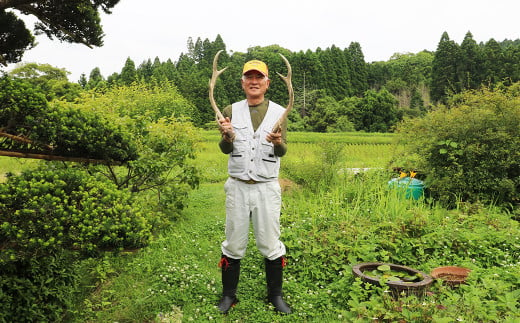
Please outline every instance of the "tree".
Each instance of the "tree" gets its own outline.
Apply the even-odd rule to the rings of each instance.
[[[121,72],[120,79],[121,84],[125,85],[129,85],[136,81],[137,81],[137,72],[135,67],[135,63],[133,61],[130,57],[128,57],[123,68]]]
[[[292,55],[291,62],[293,73],[293,77],[292,81],[295,93],[295,110],[296,108],[303,119],[307,114],[308,106],[315,96],[318,87],[316,81],[321,73],[319,72],[321,65],[316,55],[312,51],[308,50],[305,53],[301,51]]]
[[[505,60],[504,69],[504,73],[510,78],[510,82],[516,82],[520,81],[520,44],[515,46],[509,46],[505,48],[504,53],[504,62]]]
[[[24,52],[34,46],[34,38],[21,19],[13,12],[7,12],[6,9],[14,9],[22,14],[35,16],[39,20],[35,25],[34,30],[35,34],[44,34],[51,39],[55,36],[58,40],[73,43],[81,43],[91,48],[95,46],[99,47],[103,45],[103,31],[100,23],[99,10],[107,14],[111,14],[111,10],[120,0],[71,0],[67,1],[53,0],[1,0],[0,5],[0,24],[1,28],[0,47],[0,64],[15,63],[20,61]]]
[[[164,79],[169,81],[173,81],[175,78],[176,71],[175,64],[169,58],[166,62],[160,63],[158,63],[159,61],[157,57],[155,61],[154,60],[154,65],[153,76],[156,80],[161,81]]]
[[[88,82],[86,84],[86,89],[93,89],[102,86],[104,83],[104,79],[100,71],[99,67],[95,67],[90,73]]]
[[[80,89],[80,85],[76,83],[69,83],[67,76],[70,73],[64,69],[55,67],[48,64],[27,63],[14,68],[9,74],[14,77],[21,78],[26,80],[44,93],[49,101],[59,98],[69,101],[73,101],[79,95]]]
[[[321,51],[318,57],[323,67],[327,72],[325,76],[322,80],[324,88],[327,90],[327,94],[333,96],[336,100],[340,100],[350,95],[352,91],[350,80],[350,72],[348,64],[348,60],[344,51],[343,51],[334,45],[324,51]]]
[[[14,13],[10,12],[0,11],[0,28],[1,32],[0,37],[0,64],[5,65],[8,63],[19,62],[24,52],[34,46],[34,37],[26,28],[24,22],[16,17]]]
[[[461,58],[458,71],[461,89],[477,89],[481,84],[483,79],[482,74],[482,65],[483,63],[481,51],[478,45],[469,31],[461,44]]]
[[[412,97],[414,93],[418,93],[424,96],[423,100],[427,100],[427,91],[419,91],[428,87],[431,82],[431,68],[433,57],[433,52],[422,51],[416,54],[410,53],[396,53],[391,57],[389,61],[385,62],[388,77],[383,86],[398,98],[400,108],[407,108],[411,106]]]
[[[151,59],[147,59],[140,64],[136,71],[138,80],[143,80],[147,82],[149,82],[153,74],[153,65]]]
[[[351,60],[350,65],[350,72],[352,89],[352,93],[357,96],[362,96],[364,92],[368,89],[368,74],[367,67],[361,47],[358,42],[352,42],[346,50],[349,54]]]
[[[397,110],[397,101],[391,93],[385,89],[378,92],[371,90],[367,90],[363,98],[354,98],[355,100],[343,100],[341,104],[346,106],[348,110],[350,120],[354,123],[356,130],[360,130],[370,132],[387,132],[392,130],[401,117]]]
[[[335,125],[338,118],[338,111],[340,107],[337,101],[333,97],[329,96],[324,97],[320,98],[316,101],[316,104],[309,114],[308,122],[312,130],[318,132],[327,132],[328,128]]]
[[[87,84],[88,81],[86,77],[85,73],[83,73],[80,75],[80,79],[78,80],[78,84],[83,88],[85,88]]]
[[[502,81],[505,76],[504,73],[504,57],[502,49],[498,43],[494,39],[490,39],[484,46],[483,52],[485,57],[484,68],[484,80],[492,84]]]
[[[419,169],[425,174],[431,195],[440,201],[453,206],[460,201],[472,202],[481,201],[512,207],[520,200],[520,119],[520,83],[516,83],[508,88],[503,88],[492,91],[487,88],[463,92],[453,97],[448,103],[448,107],[435,110],[427,114],[425,118],[405,121],[399,128],[401,143],[407,147],[404,153],[403,165]]]
[[[413,90],[410,102],[410,108],[413,109],[424,110],[424,100],[423,100],[421,95],[417,88],[413,88],[415,89]]]
[[[444,32],[439,43],[432,62],[432,77],[431,96],[434,101],[445,102],[446,98],[449,93],[458,93],[459,87],[457,76],[457,68],[460,57],[460,49],[458,44],[451,40],[446,32]]]
[[[387,62],[381,61],[375,61],[377,62],[372,62],[368,64],[367,69],[367,78],[368,84],[370,89],[378,90],[382,88],[391,77],[390,71]]]

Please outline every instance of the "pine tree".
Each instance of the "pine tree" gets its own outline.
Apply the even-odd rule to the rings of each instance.
[[[136,71],[137,77],[137,79],[144,80],[145,82],[149,82],[150,81],[153,74],[153,68],[152,64],[151,59],[147,59],[140,64]]]
[[[125,85],[129,85],[136,81],[137,81],[137,74],[135,66],[135,64],[132,59],[128,57],[122,70],[120,76],[119,80],[121,84]]]
[[[35,34],[46,34],[49,38],[72,43],[80,43],[89,47],[96,46],[102,46],[104,35],[100,21],[99,10],[108,15],[119,0],[97,0],[53,1],[5,0],[0,2],[0,23],[1,27],[0,48],[0,64],[15,63],[20,61],[24,52],[35,45],[32,33],[27,29],[23,20],[18,18],[10,9],[15,9],[18,14],[31,15],[38,19],[35,24]]]
[[[483,63],[481,50],[476,42],[473,38],[472,32],[467,32],[463,41],[460,46],[461,50],[461,58],[459,62],[458,72],[459,76],[459,81],[461,85],[461,89],[476,89],[481,85],[483,78],[481,73],[482,63]]]
[[[389,63],[382,61],[375,61],[377,62],[372,62],[367,65],[367,79],[368,87],[372,89],[378,90],[382,88],[391,78],[391,74],[389,68]]]
[[[349,54],[351,60],[350,64],[350,73],[352,89],[351,94],[361,97],[368,88],[368,74],[367,67],[361,47],[358,42],[351,42],[347,50]]]
[[[90,72],[88,81],[86,85],[86,89],[93,89],[97,88],[103,84],[104,83],[104,79],[99,68],[100,67],[96,67]]]
[[[87,84],[88,81],[87,80],[85,73],[82,73],[80,76],[80,78],[78,82],[79,85],[83,88],[85,88]]]
[[[498,82],[503,80],[506,76],[504,72],[504,56],[502,52],[502,49],[498,43],[494,39],[490,39],[484,46],[483,50],[484,60],[484,81],[490,84],[494,84]]]
[[[353,92],[352,86],[350,81],[351,79],[349,64],[350,59],[350,54],[348,51],[346,52],[333,45],[330,49],[330,53],[333,63],[334,61],[333,67],[331,71],[336,74],[336,83],[333,88],[333,96],[336,100],[340,100],[351,95]]]
[[[431,96],[433,101],[444,102],[449,93],[458,93],[460,88],[458,81],[457,67],[460,56],[460,50],[459,45],[449,39],[447,32],[444,32],[438,45],[432,64],[432,75]]]
[[[505,76],[509,78],[508,83],[511,84],[520,81],[520,44],[516,45],[509,46],[504,49],[504,72]]]

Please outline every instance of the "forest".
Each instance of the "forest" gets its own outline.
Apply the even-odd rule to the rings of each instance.
[[[219,63],[220,67],[229,67],[220,79],[215,92],[217,104],[224,106],[241,99],[242,95],[238,82],[241,67],[248,59],[262,59],[270,66],[272,85],[268,93],[269,97],[276,102],[287,103],[287,94],[283,84],[274,72],[284,73],[285,66],[276,53],[282,53],[291,63],[293,70],[293,85],[295,89],[295,109],[299,112],[291,115],[291,130],[326,132],[350,131],[383,132],[393,131],[397,122],[404,118],[421,116],[439,104],[445,104],[449,96],[466,90],[477,89],[483,85],[492,87],[498,84],[510,85],[520,80],[520,40],[506,40],[499,42],[491,39],[484,43],[477,43],[469,31],[460,45],[450,39],[446,31],[441,37],[436,51],[422,51],[418,53],[396,53],[387,61],[365,62],[361,44],[353,41],[348,48],[341,49],[334,45],[324,49],[292,52],[278,45],[248,48],[247,53],[236,52],[223,54]],[[78,82],[85,89],[99,89],[116,85],[127,85],[137,81],[148,83],[171,81],[183,96],[197,107],[198,114],[191,117],[198,126],[214,119],[207,97],[207,84],[211,74],[211,63],[216,52],[227,47],[221,37],[217,36],[214,41],[190,38],[187,43],[187,51],[179,56],[177,60],[162,62],[157,58],[144,61],[138,64],[129,57],[120,73],[115,73],[105,78],[97,67],[87,76],[83,74]]]

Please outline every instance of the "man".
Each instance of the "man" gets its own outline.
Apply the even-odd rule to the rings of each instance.
[[[272,133],[273,128],[285,109],[272,101],[267,100],[264,96],[270,84],[267,65],[259,60],[251,60],[244,65],[241,84],[247,98],[223,109],[223,118],[219,120],[222,139],[219,144],[221,151],[229,155],[228,168],[229,177],[224,186],[226,194],[226,238],[221,247],[222,257],[219,265],[222,270],[223,295],[218,305],[219,310],[226,314],[230,308],[237,303],[236,293],[240,271],[240,261],[245,256],[249,230],[249,220],[253,225],[257,248],[265,258],[265,264],[268,298],[278,312],[290,313],[291,309],[282,298],[282,271],[285,264],[285,246],[280,240],[280,227],[281,191],[278,179],[280,164],[280,157],[284,156],[287,150],[286,139],[286,120],[277,131]]]

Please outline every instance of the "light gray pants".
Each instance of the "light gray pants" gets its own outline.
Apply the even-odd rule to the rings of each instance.
[[[225,231],[226,239],[222,244],[222,253],[226,256],[236,259],[242,259],[245,255],[248,242],[249,226],[250,220],[252,224],[256,241],[256,245],[260,253],[266,258],[273,260],[285,255],[286,250],[284,244],[279,240],[280,235],[281,189],[278,180],[262,183],[248,184],[229,177],[224,186],[226,194],[226,226]]]

